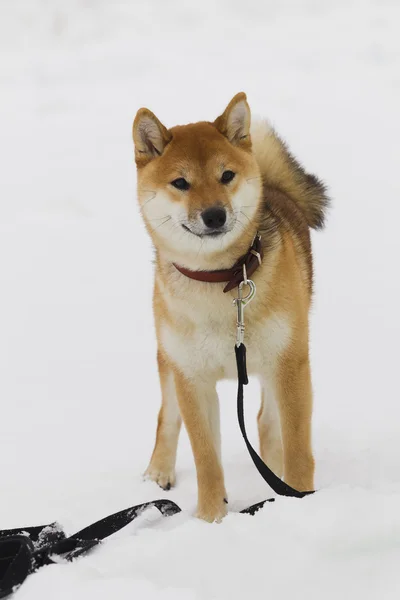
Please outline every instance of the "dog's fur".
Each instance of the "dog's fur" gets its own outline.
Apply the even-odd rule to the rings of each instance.
[[[244,92],[234,97],[222,115],[213,122],[202,122],[166,129],[150,110],[140,108],[134,121],[133,132],[138,178],[138,194],[142,215],[156,250],[154,309],[158,346],[158,362],[162,395],[155,446],[146,475],[165,489],[175,484],[176,453],[182,418],[188,431],[195,459],[198,484],[198,516],[208,521],[218,521],[226,514],[227,504],[220,450],[219,406],[216,391],[217,380],[236,377],[234,349],[236,330],[236,312],[231,303],[237,292],[223,293],[224,284],[199,282],[186,277],[174,267],[176,263],[192,270],[213,270],[229,268],[248,250],[257,230],[262,235],[264,261],[252,277],[258,289],[256,297],[245,310],[248,371],[260,378],[262,389],[262,402],[258,417],[261,454],[265,462],[290,485],[301,491],[313,489],[314,462],[311,446],[312,397],[309,360],[308,318],[312,289],[312,262],[309,227],[322,228],[327,200],[324,187],[316,177],[305,172],[273,130],[265,122],[257,123],[250,129],[250,111]],[[200,215],[205,208],[216,205],[225,207],[228,218],[220,236],[205,235]],[[177,190],[170,182],[183,177],[191,184],[188,190]],[[228,184],[221,183],[221,174],[227,170],[234,172],[235,178]]]

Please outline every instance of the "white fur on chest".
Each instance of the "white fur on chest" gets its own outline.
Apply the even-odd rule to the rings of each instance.
[[[228,318],[223,318],[219,321],[213,320],[204,320],[195,324],[191,332],[183,334],[166,323],[162,324],[160,332],[162,345],[167,353],[187,378],[208,377],[215,373],[217,379],[236,378],[236,368],[234,347],[236,338],[236,330],[235,319],[230,314]],[[291,326],[286,316],[275,314],[256,324],[250,322],[246,325],[245,338],[245,344],[247,348],[247,365],[249,373],[264,376],[273,375],[277,361],[289,344],[291,336]]]

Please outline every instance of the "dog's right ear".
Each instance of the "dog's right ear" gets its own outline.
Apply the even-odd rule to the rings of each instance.
[[[145,108],[141,108],[137,113],[133,125],[133,138],[135,146],[135,159],[138,167],[144,166],[156,157],[161,155],[172,137],[170,133],[166,128],[151,111]]]

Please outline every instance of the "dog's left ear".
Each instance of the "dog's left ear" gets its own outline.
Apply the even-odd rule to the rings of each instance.
[[[245,92],[240,92],[232,99],[223,113],[214,121],[214,125],[232,144],[244,147],[250,147],[250,129],[251,115]]]

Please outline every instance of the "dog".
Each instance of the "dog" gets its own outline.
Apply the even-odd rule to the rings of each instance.
[[[251,123],[251,114],[245,93],[238,93],[216,120],[166,128],[150,110],[142,108],[137,112],[133,125],[138,197],[141,213],[156,251],[153,305],[158,346],[157,356],[162,398],[154,450],[145,475],[166,490],[174,485],[177,448],[182,419],[189,435],[197,472],[198,500],[196,516],[209,522],[220,521],[227,514],[227,496],[221,459],[219,404],[216,389],[218,380],[236,377],[235,351],[237,316],[232,302],[238,295],[237,288],[213,279],[216,272],[230,273],[236,264],[236,278],[249,256],[258,265],[252,276],[258,293],[245,310],[248,373],[260,379],[262,395],[258,424],[261,457],[276,474],[299,491],[313,490],[314,462],[311,443],[312,394],[309,358],[309,312],[312,293],[312,260],[310,228],[322,228],[328,201],[324,184],[316,177],[306,172],[266,121]],[[253,250],[256,238],[260,251]],[[240,272],[240,281],[248,275]]]

